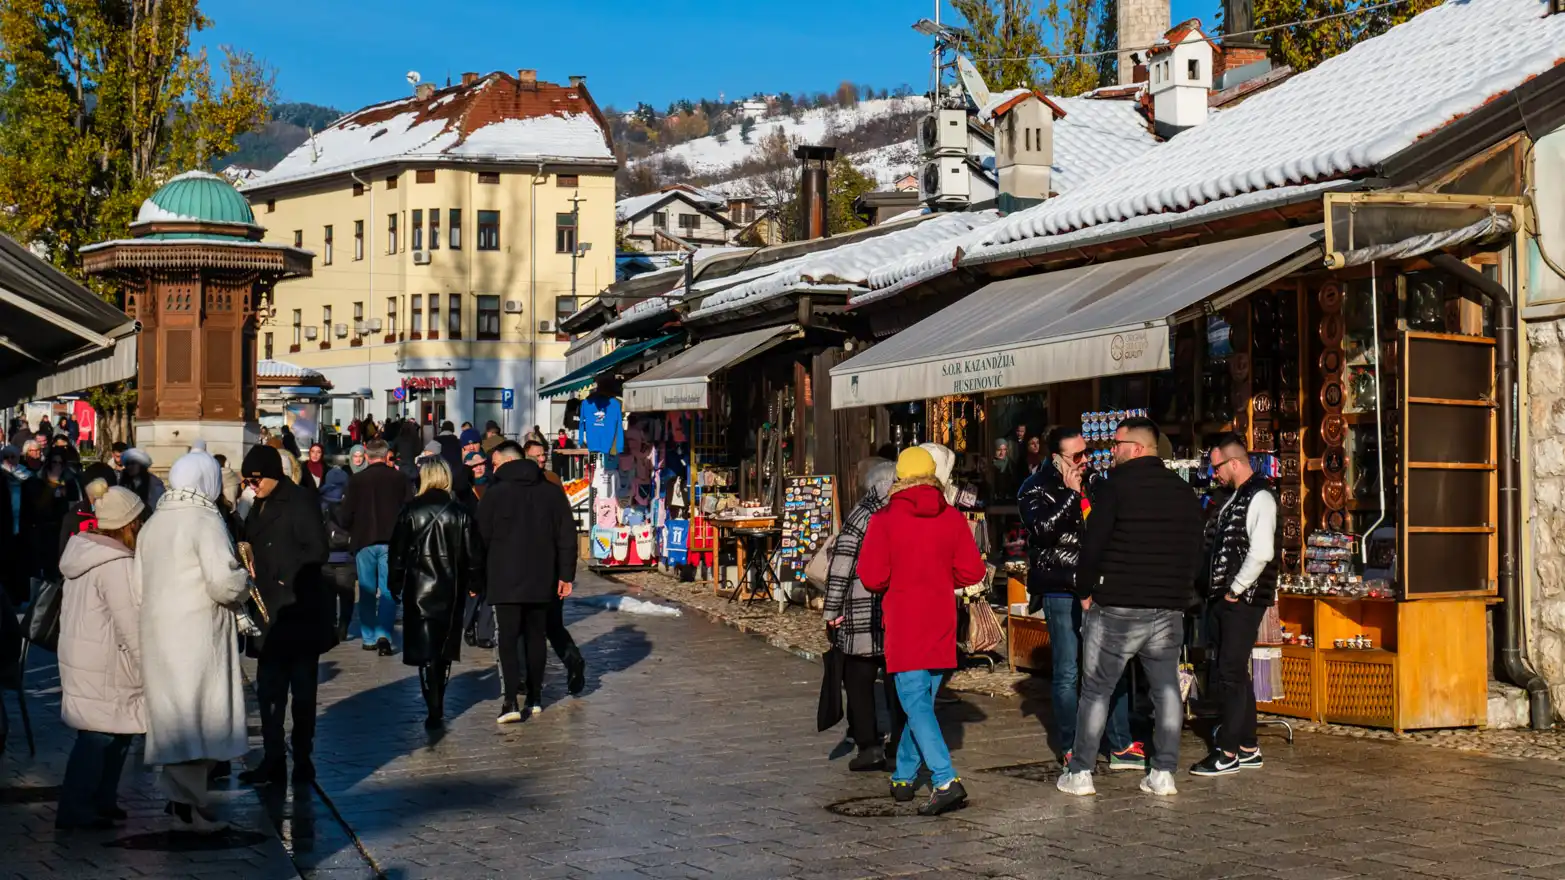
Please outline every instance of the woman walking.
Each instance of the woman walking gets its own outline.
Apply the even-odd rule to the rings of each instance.
[[[135,582],[134,554],[144,505],[130,490],[115,486],[96,501],[96,528],[71,536],[60,562],[64,583],[58,658],[62,695],[62,719],[78,733],[66,767],[56,819],[58,830],[107,829],[127,815],[117,804],[118,783],[133,736],[146,732],[146,714],[141,672],[140,599]]]
[[[136,559],[143,595],[141,630],[142,667],[147,709],[146,763],[164,766],[160,783],[171,800],[177,827],[211,833],[228,827],[214,818],[207,795],[207,770],[213,762],[242,758],[249,748],[234,608],[248,594],[248,574],[236,555],[216,499],[221,495],[221,474],[215,458],[203,452],[191,452],[176,461],[170,473],[170,487],[138,538]]]
[[[419,494],[401,512],[394,529],[388,583],[392,598],[404,604],[404,664],[420,667],[420,684],[428,709],[426,727],[436,727],[443,721],[444,693],[452,662],[459,659],[465,603],[470,592],[480,593],[484,562],[473,515],[453,496],[450,468],[437,456],[421,466]]]
[[[851,771],[884,770],[887,758],[878,728],[875,683],[884,666],[884,633],[881,596],[866,589],[855,573],[860,547],[872,515],[883,508],[895,478],[895,463],[882,459],[868,459],[862,482],[863,496],[845,518],[834,543],[830,559],[824,603],[824,614],[834,646],[843,654],[849,733],[859,752],[848,764]],[[891,677],[887,676],[885,691],[891,723],[890,742],[894,750],[905,722]]]

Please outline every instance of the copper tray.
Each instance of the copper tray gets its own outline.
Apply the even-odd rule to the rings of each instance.
[[[1343,340],[1345,325],[1344,319],[1340,313],[1332,313],[1322,317],[1319,328],[1319,333],[1322,341],[1327,348],[1338,348]]]
[[[1345,532],[1347,524],[1347,516],[1342,510],[1330,510],[1325,513],[1323,517],[1323,525],[1326,530],[1338,532]]]
[[[1330,510],[1341,510],[1345,507],[1347,500],[1347,489],[1345,483],[1339,478],[1334,479],[1329,477],[1322,484],[1322,503]]]
[[[1285,546],[1296,547],[1302,545],[1302,524],[1297,516],[1285,516],[1282,525],[1283,539]]]
[[[1345,471],[1346,460],[1343,448],[1339,446],[1327,449],[1322,457],[1322,469],[1329,479],[1341,479]]]
[[[1336,414],[1341,412],[1345,397],[1345,391],[1339,376],[1327,379],[1322,385],[1319,398],[1324,409],[1329,413]]]
[[[1281,505],[1286,512],[1295,512],[1300,506],[1300,490],[1296,487],[1291,486],[1283,489],[1281,493]]]
[[[1335,283],[1328,282],[1321,287],[1318,293],[1318,301],[1323,311],[1330,313],[1339,313],[1342,307],[1343,294],[1340,286]]]
[[[1346,429],[1346,419],[1339,413],[1330,413],[1323,418],[1321,429],[1321,439],[1329,446],[1340,447],[1345,439]]]
[[[1321,352],[1318,362],[1321,372],[1328,375],[1335,374],[1340,374],[1343,368],[1344,354],[1340,348],[1331,348]]]

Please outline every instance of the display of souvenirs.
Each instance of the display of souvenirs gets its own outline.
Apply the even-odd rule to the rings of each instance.
[[[1389,581],[1377,578],[1367,580],[1356,575],[1320,574],[1311,573],[1303,575],[1284,575],[1279,580],[1279,590],[1285,594],[1335,596],[1347,598],[1392,599],[1395,595]]]
[[[790,476],[785,480],[779,556],[781,579],[798,583],[805,582],[805,566],[836,528],[837,501],[834,477],[827,475]]]

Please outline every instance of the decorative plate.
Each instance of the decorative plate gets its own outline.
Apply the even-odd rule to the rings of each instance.
[[[1342,371],[1344,360],[1344,354],[1340,348],[1329,348],[1321,353],[1318,362],[1322,373],[1329,375],[1338,374]]]
[[[1328,478],[1322,485],[1322,499],[1325,506],[1331,510],[1342,510],[1347,500],[1347,492],[1345,484],[1339,479]]]
[[[1343,294],[1340,286],[1335,283],[1329,282],[1321,287],[1318,294],[1318,301],[1324,312],[1331,313],[1339,313],[1342,307]]]
[[[1339,447],[1343,445],[1346,432],[1346,421],[1340,413],[1332,413],[1326,415],[1323,419],[1321,427],[1321,438],[1328,446]]]
[[[1327,348],[1339,348],[1344,335],[1345,321],[1340,313],[1332,313],[1322,317],[1319,330],[1322,341]]]
[[[1319,397],[1321,404],[1327,412],[1335,414],[1341,412],[1345,397],[1344,387],[1339,376],[1326,379],[1322,386]]]

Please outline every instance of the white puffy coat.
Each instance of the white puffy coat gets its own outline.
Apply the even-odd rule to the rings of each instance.
[[[247,752],[246,718],[236,626],[232,609],[247,593],[247,574],[237,558],[223,520],[214,503],[192,491],[170,489],[140,533],[136,557],[143,590],[142,627],[143,673],[148,714],[145,760],[148,764],[171,764],[204,759],[231,760]]]
[[[135,734],[147,731],[142,679],[139,588],[135,580],[134,553],[114,538],[92,533],[72,535],[62,555],[59,567],[64,578],[59,644],[57,653],[62,692],[62,717],[66,724],[78,730],[118,734]]]

